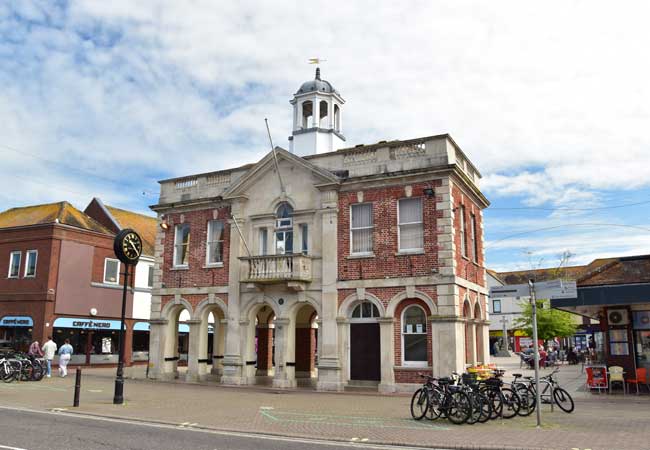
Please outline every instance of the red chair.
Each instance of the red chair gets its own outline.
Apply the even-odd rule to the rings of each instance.
[[[598,389],[599,393],[601,392],[601,389],[607,389],[608,385],[606,372],[603,368],[597,367],[586,367],[585,369],[587,376],[587,386],[590,390],[593,389]]]
[[[647,374],[647,368],[636,368],[636,378],[632,379],[627,379],[626,382],[628,384],[632,384],[636,385],[637,396],[639,393],[639,384],[644,384],[650,393],[650,387],[648,383]]]

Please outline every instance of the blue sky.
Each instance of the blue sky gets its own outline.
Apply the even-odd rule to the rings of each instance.
[[[345,97],[344,132],[351,145],[449,132],[482,172],[482,188],[493,204],[485,213],[488,266],[501,270],[554,266],[563,252],[570,251],[575,265],[602,256],[650,253],[650,162],[650,63],[641,57],[650,43],[645,21],[650,9],[645,2],[628,2],[613,9],[609,3],[594,1],[548,2],[542,5],[517,1],[483,2],[346,2],[323,8],[289,2],[137,1],[19,1],[0,2],[0,209],[66,199],[81,208],[95,195],[112,205],[142,211],[157,201],[158,179],[224,168],[258,160],[268,149],[264,118],[269,118],[275,144],[287,146],[291,110],[288,101],[301,83],[314,75],[306,60],[317,55],[327,59],[321,71]]]

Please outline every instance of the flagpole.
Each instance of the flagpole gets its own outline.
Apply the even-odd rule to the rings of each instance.
[[[265,122],[268,135],[273,155],[277,173],[281,189],[281,193],[284,194],[285,190],[282,178],[280,172],[275,146],[273,144],[267,118],[265,118]]]

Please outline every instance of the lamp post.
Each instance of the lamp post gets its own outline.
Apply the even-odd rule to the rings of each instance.
[[[541,427],[541,396],[540,389],[539,366],[539,350],[538,341],[537,318],[537,310],[534,280],[529,280],[530,299],[532,310],[532,326],[533,334],[534,356],[535,381],[536,399],[536,424],[538,428]]]
[[[130,264],[125,264],[124,279],[124,283],[122,296],[121,319],[121,324],[118,336],[118,348],[119,348],[117,369],[115,383],[113,404],[123,404],[124,399],[123,395],[124,381],[123,375],[124,357],[125,325],[126,299]]]

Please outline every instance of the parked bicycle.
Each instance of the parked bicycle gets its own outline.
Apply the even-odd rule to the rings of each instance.
[[[540,398],[543,403],[549,404],[553,402],[562,410],[567,413],[571,413],[575,407],[573,399],[567,391],[561,387],[553,376],[559,372],[559,368],[550,373],[540,378],[540,387],[542,390],[540,393]],[[525,397],[527,403],[524,415],[528,415],[532,413],[536,406],[536,397],[535,382],[534,378],[529,376],[523,377],[520,373],[513,374],[514,380],[511,385],[521,397]],[[520,378],[526,381],[519,381]]]
[[[441,418],[446,418],[451,422],[455,424],[462,424],[468,421],[472,412],[472,404],[470,398],[461,386],[454,385],[452,378],[436,378],[424,375],[420,375],[426,379],[422,388],[418,389],[414,394],[411,401],[411,414],[414,419],[420,420],[429,414],[428,418],[434,420]]]

